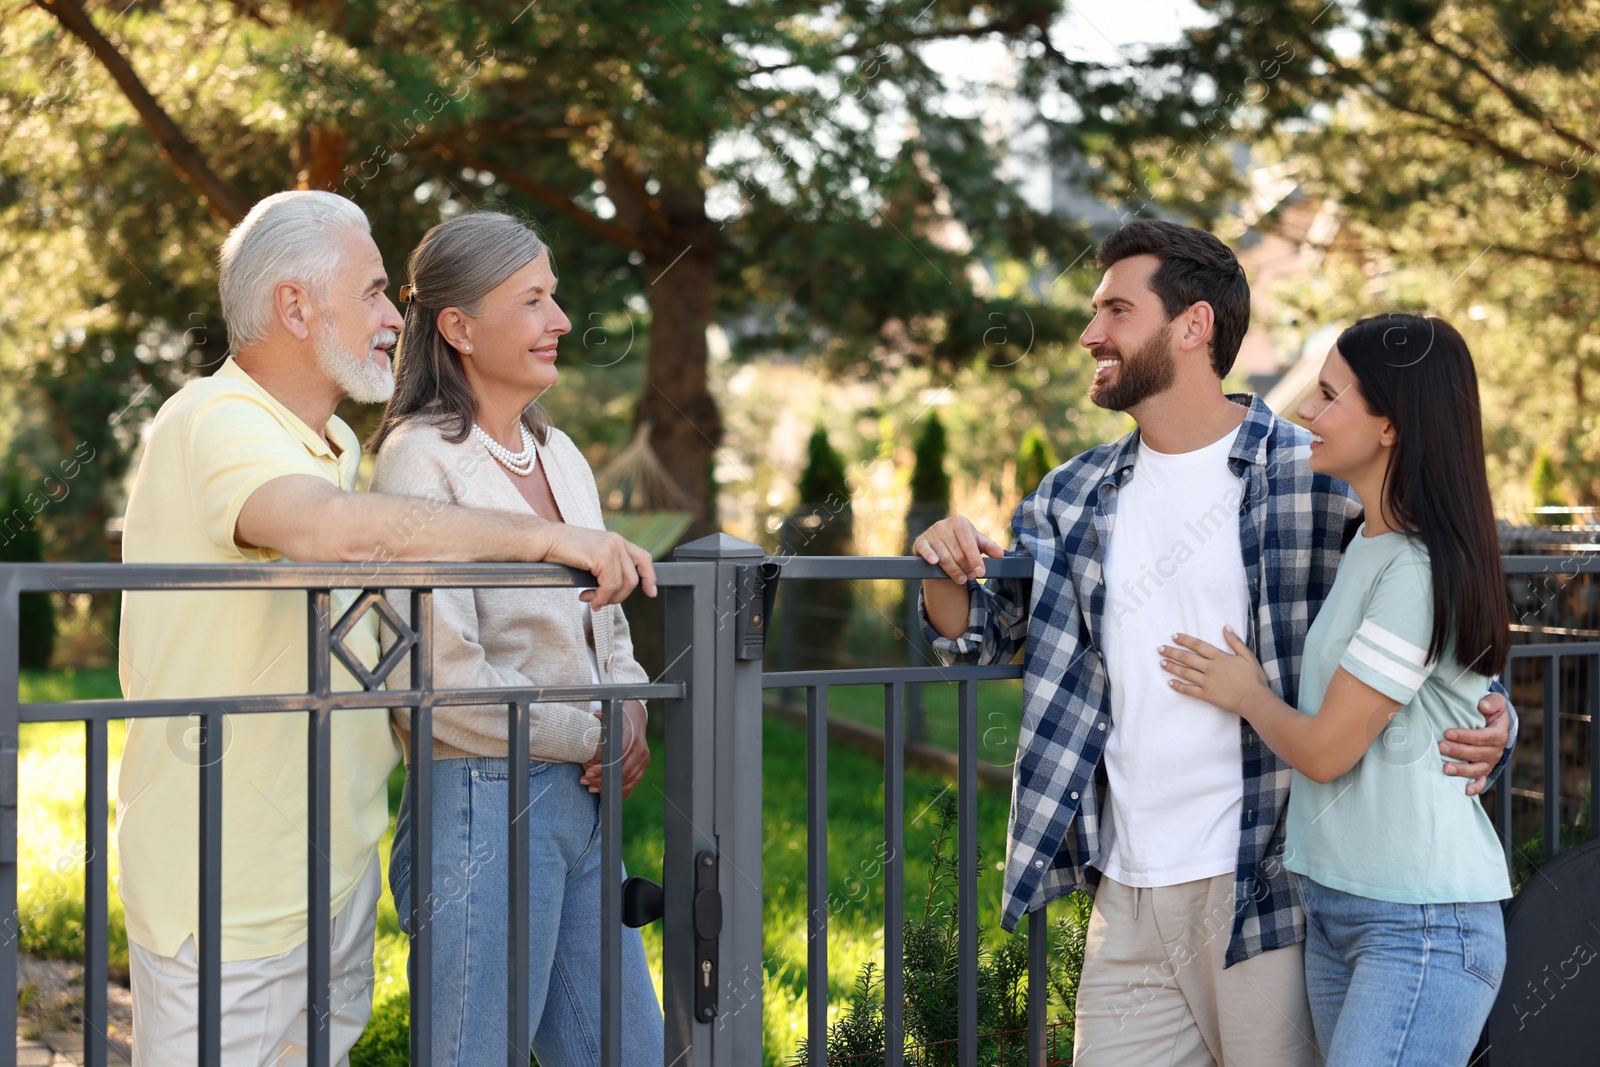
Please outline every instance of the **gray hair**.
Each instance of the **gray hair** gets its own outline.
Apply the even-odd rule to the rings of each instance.
[[[450,306],[475,316],[485,296],[512,275],[549,250],[538,234],[527,224],[509,215],[487,211],[464,214],[431,228],[408,259],[405,322],[395,362],[395,389],[381,424],[367,445],[375,453],[389,434],[412,417],[425,416],[440,420],[446,440],[458,443],[466,438],[474,421],[477,403],[456,351],[438,331],[438,314]],[[546,442],[551,424],[547,414],[536,401],[523,411],[523,421],[541,445]]]
[[[270,331],[274,309],[273,292],[281,282],[304,284],[319,300],[330,290],[343,260],[336,238],[351,229],[370,234],[370,223],[363,211],[347,198],[327,191],[295,190],[276,193],[255,204],[243,220],[231,230],[220,252],[219,292],[231,350],[264,340]]]
[[[547,251],[545,243],[531,226],[508,214],[488,211],[467,213],[431,228],[408,259],[410,302],[435,311],[454,306],[471,315],[478,314],[480,301],[503,281]]]

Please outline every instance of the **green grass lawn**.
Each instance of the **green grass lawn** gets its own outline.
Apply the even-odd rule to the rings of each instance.
[[[84,773],[84,726],[73,723],[38,723],[19,726],[18,897],[21,948],[28,953],[59,958],[81,958],[83,942],[83,895],[85,848]],[[121,697],[115,670],[22,674],[19,698],[31,702]],[[110,894],[110,967],[114,976],[127,976],[127,952],[120,897]],[[120,719],[108,727],[109,756],[113,769],[120,758],[126,731]],[[109,875],[113,885],[118,871],[113,841]],[[106,818],[113,816],[115,792],[107,792],[111,803]]]
[[[21,731],[19,830],[19,898],[25,951],[74,959],[82,953],[83,729],[70,724],[27,724]],[[802,731],[767,718],[764,750],[765,1020],[767,1064],[789,1063],[806,1027],[805,737]],[[835,746],[829,752],[829,891],[830,1017],[837,1017],[863,963],[881,959],[883,930],[882,859],[883,775],[881,763],[854,750]],[[379,905],[374,1019],[351,1062],[359,1067],[405,1064],[405,940],[398,927],[391,895],[386,890]],[[938,825],[934,799],[953,790],[953,784],[925,774],[908,773],[905,786],[906,902],[908,917],[920,916],[927,896],[931,840]],[[658,751],[650,770],[624,808],[624,858],[630,872],[659,879],[663,853],[663,762]],[[984,847],[979,912],[987,945],[999,943],[1000,878],[996,869],[1003,852],[1007,797],[1001,790],[983,790],[979,796],[979,838]],[[79,699],[119,695],[114,671],[25,675],[20,692],[24,701]],[[836,709],[870,723],[881,724],[881,686],[833,690]],[[954,736],[954,686],[929,687],[927,721],[929,737]],[[112,893],[112,972],[126,974],[126,946],[120,900]],[[980,685],[980,715],[1005,713],[1007,694],[984,694],[1012,683]],[[660,927],[644,930],[646,949],[659,983]],[[113,778],[125,735],[121,721],[109,730]],[[391,779],[391,808],[398,804],[401,774]],[[391,834],[379,846],[386,872]],[[116,876],[115,848],[110,875]]]

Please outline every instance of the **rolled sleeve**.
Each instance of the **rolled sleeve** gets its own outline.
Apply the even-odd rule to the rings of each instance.
[[[955,638],[946,638],[933,628],[927,613],[925,599],[919,589],[918,614],[924,637],[946,666],[1010,662],[1025,641],[1028,619],[1029,582],[1025,580],[995,578],[981,583],[969,582],[967,586],[969,601],[967,629]]]
[[[980,583],[968,583],[969,608],[967,630],[955,638],[944,637],[932,625],[927,612],[925,594],[918,588],[918,615],[925,640],[939,655],[945,666],[977,662],[982,650],[985,626],[988,615],[988,607]]]

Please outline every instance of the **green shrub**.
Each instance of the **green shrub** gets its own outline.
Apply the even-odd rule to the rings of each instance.
[[[848,500],[849,492],[844,464],[841,456],[831,445],[826,430],[818,425],[809,437],[807,448],[807,464],[800,477],[798,491],[802,507]]]
[[[1085,958],[1087,930],[1093,903],[1086,893],[1076,892],[1056,904],[1057,915],[1054,934],[1051,939],[1051,958],[1049,970],[1049,983],[1059,1009],[1059,1018],[1068,1023],[1075,1022],[1075,1008],[1078,985]]]
[[[1047,438],[1038,428],[1031,428],[1023,437],[1017,457],[1015,482],[1019,499],[1024,498],[1035,491],[1048,473],[1058,465],[1058,460]]]
[[[853,513],[843,460],[830,444],[825,429],[817,427],[808,441],[808,462],[799,482],[800,508],[785,525],[781,553],[810,556],[845,556],[853,554]],[[794,627],[796,667],[810,669],[839,665],[854,606],[853,591],[848,583],[836,581],[804,581],[784,586],[776,614],[778,627]]]
[[[1542,444],[1536,452],[1530,476],[1530,488],[1534,508],[1564,508],[1570,503],[1563,492],[1560,475],[1548,446]],[[1556,513],[1537,513],[1534,521],[1541,525],[1559,525],[1569,520],[1567,516]]]
[[[905,552],[910,555],[912,542],[926,529],[949,514],[951,507],[951,481],[945,469],[946,450],[946,435],[936,410],[932,410],[915,444],[913,469],[910,482],[911,499],[906,515]],[[903,606],[897,617],[903,617]]]
[[[409,1007],[407,993],[403,991],[382,999],[375,998],[372,1013],[362,1036],[350,1053],[350,1067],[409,1067]]]
[[[947,449],[946,434],[936,409],[931,410],[914,446],[914,464],[910,483],[912,506],[932,508],[936,506],[942,513],[948,510],[951,498],[951,481],[945,467]]]
[[[957,920],[959,862],[953,832],[958,816],[958,800],[947,789],[936,796],[937,825],[932,842],[927,890],[921,916],[905,919],[903,936],[905,1061],[908,1067],[930,1066],[948,1061],[948,1045],[958,1037],[960,931]],[[1000,1067],[1024,1067],[1027,1045],[1012,1035],[1027,1028],[1028,939],[1024,931],[989,949],[983,948],[983,926],[973,932],[978,939],[977,1012],[979,1062]],[[873,1067],[881,1066],[884,1047],[883,988],[876,960],[863,963],[845,1012],[828,1030],[827,1060]],[[1057,1014],[1069,1021],[1082,964],[1090,902],[1081,893],[1060,904],[1049,969],[1047,1005],[1052,995],[1062,1008]],[[799,1065],[808,1062],[807,1047],[801,1043]],[[981,848],[975,862],[980,877],[984,869]]]

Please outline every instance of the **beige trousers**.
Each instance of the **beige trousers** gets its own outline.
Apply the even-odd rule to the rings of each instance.
[[[1076,1003],[1074,1067],[1314,1067],[1318,1060],[1306,991],[1301,944],[1269,951],[1224,970],[1233,917],[1234,881],[1232,873],[1168,887],[1135,889],[1103,877],[1096,894]]]
[[[307,993],[306,944],[272,957],[222,963],[221,1060],[223,1067],[303,1067],[307,1053]],[[133,1067],[181,1067],[198,1061],[198,967],[193,938],[185,940],[176,957],[166,957],[129,943],[133,1012]],[[376,909],[382,886],[377,855],[372,856],[353,896],[332,920],[330,988],[330,1060],[340,1067],[348,1065],[348,1052],[360,1038],[372,1010],[373,962]]]

